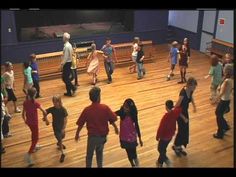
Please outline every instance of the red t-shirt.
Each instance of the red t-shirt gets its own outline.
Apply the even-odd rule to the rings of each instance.
[[[88,135],[106,136],[108,134],[109,130],[108,126],[108,122],[112,123],[116,121],[117,119],[116,114],[113,112],[111,110],[108,106],[103,104],[97,103],[92,103],[92,104],[84,109],[79,118],[76,124],[79,126],[83,126],[86,122],[87,129],[88,131]]]
[[[170,112],[165,113],[165,114],[162,119],[160,123],[159,127],[157,131],[156,140],[160,139],[167,140],[172,140],[170,139],[174,136],[176,128],[176,122],[182,111],[181,107],[176,107],[178,108],[175,108]]]
[[[23,104],[24,109],[26,113],[26,123],[32,125],[37,125],[38,123],[38,113],[37,109],[40,108],[41,105],[36,101],[35,102],[35,99],[33,103],[32,100],[25,100]]]

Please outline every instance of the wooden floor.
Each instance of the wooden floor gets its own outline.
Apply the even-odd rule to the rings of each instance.
[[[134,98],[139,111],[139,122],[144,146],[137,149],[141,167],[155,167],[155,163],[158,157],[157,147],[157,143],[155,139],[157,128],[165,110],[164,104],[167,99],[177,100],[179,92],[183,85],[176,84],[179,79],[178,67],[176,67],[174,79],[170,81],[166,81],[166,76],[169,71],[169,65],[166,58],[168,50],[167,45],[159,45],[155,47],[155,61],[145,65],[147,73],[144,79],[137,81],[137,74],[129,74],[127,67],[116,68],[113,77],[114,82],[110,85],[106,84],[106,76],[103,68],[103,63],[101,63],[98,86],[102,89],[102,102],[110,106],[114,111],[118,109],[126,98]],[[207,81],[204,77],[208,72],[209,68],[209,58],[200,52],[192,50],[191,62],[186,77],[193,76],[198,80],[198,86],[194,94],[195,100],[197,107],[197,112],[193,113],[191,104],[189,109],[190,115],[190,143],[187,148],[188,156],[180,158],[176,156],[171,148],[173,139],[169,145],[167,154],[174,167],[233,167],[234,160],[233,155],[234,148],[233,125],[233,98],[231,102],[231,112],[226,115],[227,120],[232,128],[227,134],[223,140],[214,139],[212,135],[216,130],[216,124],[214,112],[216,107],[209,103],[210,89],[210,77]],[[62,100],[69,113],[68,122],[66,130],[66,137],[64,143],[67,147],[66,151],[66,157],[64,163],[59,163],[60,153],[56,147],[56,143],[51,125],[47,127],[41,120],[42,116],[41,112],[39,125],[40,131],[40,136],[39,143],[43,148],[32,155],[36,163],[34,167],[85,167],[85,162],[87,131],[85,126],[81,133],[81,140],[77,143],[73,140],[77,126],[74,124],[84,107],[90,104],[88,96],[88,91],[92,86],[90,85],[91,79],[87,74],[79,74],[79,80],[80,86],[76,97],[69,98],[63,96]],[[24,124],[20,114],[14,114],[10,124],[10,130],[13,136],[3,140],[7,152],[1,156],[1,167],[26,167],[27,165],[24,161],[24,155],[28,151],[30,144],[30,132],[28,127]],[[114,132],[111,126],[104,152],[104,167],[130,167],[127,157],[126,152],[120,148],[119,138]],[[63,82],[59,79],[40,82],[42,98],[38,100],[45,109],[52,105],[51,98],[53,94],[63,94],[65,90]],[[24,98],[22,90],[22,78],[18,77],[16,81],[17,89],[18,103],[21,109]],[[93,166],[96,167],[96,159],[94,154],[93,162]],[[8,105],[11,107],[12,103]],[[119,126],[119,119],[117,123]]]

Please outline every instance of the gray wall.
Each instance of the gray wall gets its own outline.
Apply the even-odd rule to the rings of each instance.
[[[218,19],[217,23],[217,27],[216,34],[215,38],[221,40],[231,43],[234,43],[234,13],[235,12],[227,10],[229,11],[219,11]],[[219,18],[224,18],[225,20],[225,24],[223,25],[219,25]]]
[[[174,26],[182,29],[196,33],[197,32],[198,24],[199,11],[195,10],[170,10],[169,13],[169,18],[168,23],[170,26]]]

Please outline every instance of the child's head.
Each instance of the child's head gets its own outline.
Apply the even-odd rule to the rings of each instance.
[[[225,56],[225,63],[231,63],[232,61],[231,54],[230,53],[226,53]]]
[[[6,71],[10,71],[14,68],[13,67],[12,63],[7,61],[6,63],[5,61],[4,67],[5,65],[5,69]]]
[[[111,44],[111,40],[108,36],[106,39],[106,44],[109,44],[107,45]]]
[[[65,42],[69,41],[70,37],[70,34],[66,32],[63,34],[63,41]]]
[[[183,40],[184,45],[188,45],[189,43],[188,38],[184,38],[184,42]]]
[[[171,111],[174,106],[172,105],[174,105],[172,100],[167,100],[165,104],[166,108],[167,111]]]
[[[91,43],[91,48],[92,52],[96,50],[96,44],[94,42],[92,45]]]
[[[219,61],[218,57],[215,55],[211,55],[211,66],[217,66],[217,65]]]
[[[29,62],[24,62],[23,65],[25,69],[29,67]]]
[[[172,43],[172,47],[175,48],[177,48],[178,44],[178,42],[177,41],[173,41]]]
[[[187,88],[191,90],[192,91],[194,91],[196,89],[197,85],[197,80],[193,77],[189,77],[187,81],[187,85],[186,83]]]
[[[52,101],[54,105],[54,107],[59,108],[63,107],[62,106],[62,104],[61,97],[59,95],[55,95],[52,97]]]
[[[30,55],[30,58],[31,62],[36,62],[36,55],[34,53]]]
[[[225,77],[227,78],[231,78],[233,75],[233,66],[228,64],[224,67],[224,68],[223,72]]]
[[[140,41],[140,38],[138,37],[134,37],[133,43],[137,43],[137,45]]]
[[[33,86],[31,89],[30,87],[27,91],[27,95],[28,99],[30,99],[34,100],[36,95],[37,91]]]
[[[125,100],[123,104],[123,108],[125,113],[133,114],[137,114],[137,110],[136,106],[134,102],[131,98],[129,98]]]

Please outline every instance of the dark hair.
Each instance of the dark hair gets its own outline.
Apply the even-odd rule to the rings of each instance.
[[[29,62],[24,62],[23,64],[25,69],[29,67]]]
[[[107,41],[111,41],[111,38],[107,37],[106,40]]]
[[[217,56],[213,54],[212,56],[211,54],[211,65],[213,66],[217,66],[217,65],[219,61],[218,57]]]
[[[31,61],[36,58],[36,56],[33,52],[30,56],[30,59]]]
[[[172,105],[174,104],[172,100],[167,100],[165,104],[170,111],[174,106]]]
[[[101,89],[100,88],[95,86],[95,88],[94,86],[91,90],[90,88],[89,94],[90,100],[93,102],[98,102],[100,98]]]
[[[30,87],[27,91],[27,97],[31,99],[33,103],[37,92],[37,91],[33,86],[31,89]]]
[[[137,120],[137,108],[134,101],[130,98],[129,98],[125,100],[123,106],[121,107],[122,111],[124,111],[124,107],[125,103],[129,108],[130,114],[132,120],[135,121],[136,118]],[[122,116],[121,119],[124,119],[125,117],[126,116]]]
[[[197,87],[197,80],[193,77],[189,77],[187,81],[187,85],[190,86],[196,85]]]

